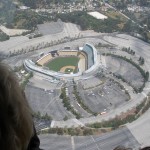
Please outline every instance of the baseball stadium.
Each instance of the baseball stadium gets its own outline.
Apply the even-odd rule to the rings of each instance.
[[[74,77],[82,75],[92,71],[93,70],[98,66],[97,52],[94,46],[90,44],[85,44],[83,47],[77,50],[64,49],[62,50],[55,50],[51,51],[46,54],[42,53],[45,54],[39,58],[36,62],[34,62],[30,60],[25,60],[24,64],[26,68],[30,70],[31,71],[39,72],[49,76],[58,77],[58,78],[65,77]]]

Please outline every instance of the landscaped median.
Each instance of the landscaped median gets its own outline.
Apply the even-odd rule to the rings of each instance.
[[[89,113],[94,115],[97,116],[97,113],[93,112],[89,107],[85,105],[82,99],[79,95],[79,92],[77,91],[77,87],[74,82],[73,91],[74,89],[73,94],[74,94],[77,101],[81,106],[81,107]]]
[[[81,114],[79,113],[71,106],[69,97],[66,95],[65,88],[62,88],[61,91],[60,99],[62,99],[62,104],[63,102],[64,107],[66,107],[66,109],[76,116],[77,119],[80,119],[81,118]]]
[[[111,130],[111,128],[102,128],[96,129],[98,128],[93,129],[88,127],[80,127],[72,128],[74,127],[70,128],[63,128],[55,127],[57,128],[52,128],[43,130],[39,133],[42,134],[48,134],[46,133],[52,134],[65,135],[78,136],[82,136],[95,135],[104,133],[112,131]]]

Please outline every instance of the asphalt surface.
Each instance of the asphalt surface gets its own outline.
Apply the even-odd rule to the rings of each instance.
[[[111,110],[112,109],[116,109],[114,108],[118,107],[126,102],[129,98],[121,88],[113,82],[109,81],[109,79],[105,81],[104,84],[102,84],[99,86],[92,89],[87,90],[83,90],[80,85],[78,91],[80,91],[80,94],[85,104],[94,112],[100,113],[105,112],[107,112]]]
[[[136,137],[137,141],[141,144],[141,148],[142,147],[150,146],[150,139],[149,141],[150,137],[150,109],[145,113],[137,120],[130,124],[127,124],[128,129],[130,130],[134,137]]]
[[[41,135],[39,136],[41,141],[41,148],[45,149],[46,150],[112,150],[119,145],[127,147],[133,148],[133,150],[139,150],[137,149],[141,146],[140,145],[131,133],[127,128],[122,128],[102,135],[94,136],[76,136],[70,137],[72,136],[66,136],[50,135]]]
[[[116,75],[120,75],[128,82],[133,86],[137,88],[140,88],[143,84],[143,78],[141,74],[138,69],[131,64],[121,59],[112,57],[110,56],[106,57],[105,57],[107,68],[108,66],[108,70],[116,74]]]
[[[51,116],[54,120],[63,120],[63,119],[66,115],[68,118],[72,118],[75,117],[64,108],[66,107],[63,107],[62,101],[63,100],[59,99],[59,90],[53,90],[53,92],[50,91],[52,90],[46,90],[31,86],[32,85],[28,85],[25,90],[26,95],[30,105],[33,110],[33,111],[38,112],[38,111],[41,112],[41,115],[45,115],[46,113]]]
[[[63,31],[64,27],[64,23],[62,22],[50,22],[52,23],[48,23],[42,24],[37,26],[40,33],[44,35],[53,34],[59,33]]]

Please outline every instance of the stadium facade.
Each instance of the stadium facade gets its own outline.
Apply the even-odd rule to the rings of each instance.
[[[88,43],[86,43],[83,48],[82,52],[84,52],[86,54],[87,58],[87,68],[86,70],[82,72],[80,71],[76,73],[72,74],[66,74],[61,72],[57,72],[52,70],[50,70],[44,67],[39,66],[39,65],[31,60],[27,59],[24,61],[24,65],[27,70],[32,72],[36,72],[49,76],[60,79],[72,79],[76,77],[77,77],[90,73],[95,70],[99,67],[99,61],[97,52],[96,48],[92,45]],[[45,56],[41,56],[43,57],[47,57],[48,55],[47,53]],[[72,50],[68,50],[68,52],[70,51]],[[41,60],[41,59],[42,58],[38,59]],[[80,49],[79,51],[81,51]],[[53,52],[52,53],[53,55]]]

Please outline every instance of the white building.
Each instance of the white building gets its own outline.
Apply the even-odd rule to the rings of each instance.
[[[96,19],[100,19],[103,20],[108,18],[108,17],[100,13],[95,11],[96,12],[89,12],[88,14],[96,18]]]

